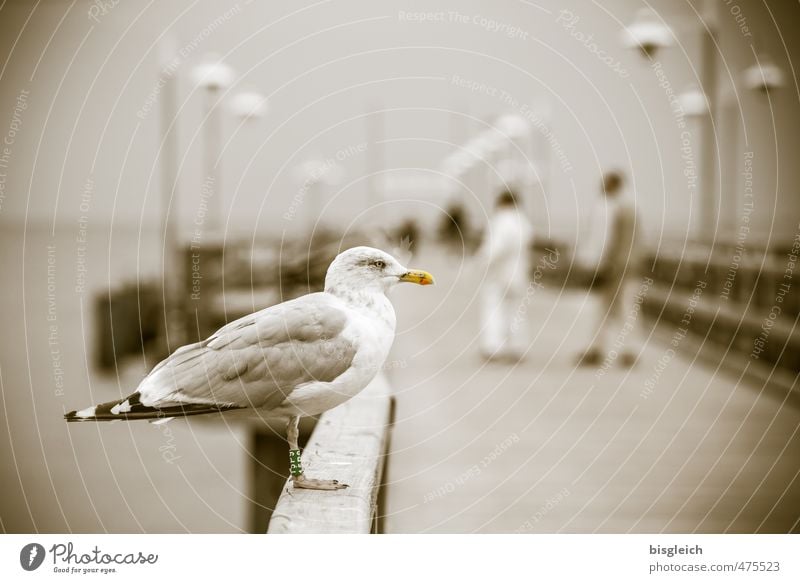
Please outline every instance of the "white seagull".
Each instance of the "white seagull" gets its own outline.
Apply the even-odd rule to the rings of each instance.
[[[285,419],[290,450],[290,466],[294,487],[335,491],[348,486],[337,481],[307,478],[302,471],[298,441],[298,423],[301,416],[317,415],[352,398],[370,383],[384,363],[395,336],[396,313],[385,293],[399,282],[411,282],[422,285],[434,284],[433,277],[428,272],[404,268],[392,255],[371,247],[354,247],[338,255],[327,270],[324,292],[312,293],[259,311],[228,324],[203,341],[181,347],[155,367],[142,381],[135,392],[126,398],[67,413],[66,421],[156,420],[194,415],[247,410],[262,417]]]

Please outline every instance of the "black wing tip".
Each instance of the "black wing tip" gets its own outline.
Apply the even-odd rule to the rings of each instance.
[[[96,421],[98,419],[93,416],[79,416],[77,410],[74,410],[64,414],[64,419],[68,422]]]
[[[227,411],[244,408],[236,405],[212,405],[186,404],[161,408],[143,406],[138,399],[138,393],[136,393],[127,399],[133,404],[132,410],[126,412],[112,413],[111,408],[115,405],[122,403],[125,399],[95,406],[93,415],[79,415],[77,409],[64,414],[64,419],[68,422],[82,422],[117,421],[122,420],[126,421],[145,420],[153,421],[166,418],[185,417],[204,414],[223,413]]]
[[[111,411],[113,407],[121,404],[127,401],[129,407],[136,407],[141,405],[140,396],[140,391],[135,392],[123,398],[108,402],[99,404],[93,407],[93,414],[89,415],[79,415],[79,411],[74,410],[64,414],[64,419],[68,422],[98,421],[113,420],[124,418],[124,414],[112,414]]]

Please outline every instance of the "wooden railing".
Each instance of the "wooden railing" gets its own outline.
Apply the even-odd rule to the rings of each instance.
[[[363,392],[344,404],[323,414],[310,437],[302,455],[302,461],[305,472],[309,477],[338,480],[349,485],[347,489],[335,491],[323,491],[296,489],[287,481],[269,522],[268,534],[326,533],[359,533],[382,532],[379,508],[381,504],[381,487],[393,416],[393,403],[388,383],[383,375],[379,375]]]
[[[687,351],[701,352],[704,358],[724,364],[729,368],[753,375],[766,382],[799,392],[796,381],[800,368],[800,266],[796,265],[797,248],[787,244],[771,250],[760,248],[717,244],[713,252],[707,244],[687,244],[670,247],[664,246],[657,256],[652,252],[641,263],[642,275],[653,280],[643,300],[643,313],[657,322],[668,343],[677,328],[686,329],[688,336],[680,345]],[[556,289],[563,287],[588,287],[594,273],[573,263],[565,252],[555,269],[539,269],[532,277],[541,276],[539,281]],[[554,242],[537,246],[534,264],[548,254],[547,248],[558,248]],[[699,287],[702,293],[694,293]]]
[[[755,256],[751,253],[734,262],[725,255],[710,257],[706,252],[683,255],[661,255],[648,263],[654,267],[649,274],[655,282],[653,289],[649,290],[644,303],[645,312],[661,321],[680,325],[682,321],[690,320],[688,325],[682,325],[697,337],[720,347],[735,360],[765,365],[776,372],[783,371],[794,377],[800,370],[800,330],[797,326],[797,319],[800,312],[800,294],[796,292],[800,279],[793,269],[787,269],[787,257],[778,255]],[[686,313],[691,308],[691,318],[687,318]],[[700,285],[702,293],[695,292]]]

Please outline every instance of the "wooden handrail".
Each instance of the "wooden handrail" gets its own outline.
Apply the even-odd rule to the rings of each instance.
[[[365,534],[376,530],[378,495],[381,484],[392,419],[392,399],[388,383],[383,375],[379,375],[362,393],[336,408],[323,414],[314,430],[302,455],[302,462],[306,474],[313,478],[334,479],[349,484],[349,488],[336,491],[296,490],[288,480],[277,503],[268,527],[268,534],[335,533]]]

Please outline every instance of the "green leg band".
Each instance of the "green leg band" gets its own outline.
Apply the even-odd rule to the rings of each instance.
[[[290,471],[292,476],[300,476],[303,472],[301,462],[301,450],[297,449],[292,449],[289,451],[290,463]]]

